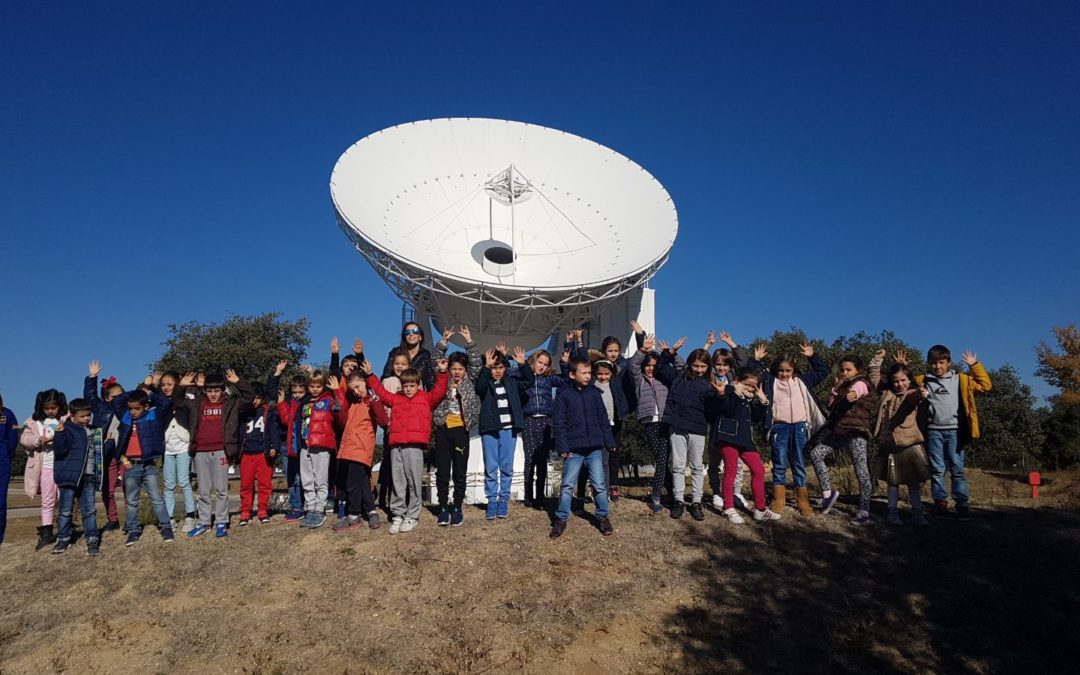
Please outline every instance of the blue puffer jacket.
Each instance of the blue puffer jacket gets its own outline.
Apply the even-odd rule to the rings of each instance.
[[[91,479],[96,482],[102,471],[102,429],[89,426],[83,428],[67,420],[62,431],[56,434],[54,442],[54,480],[57,486],[65,488],[76,488],[83,477],[88,452],[94,452],[94,473]]]
[[[141,462],[146,463],[156,460],[164,455],[164,434],[163,419],[172,402],[158,391],[149,391],[149,398],[151,407],[137,422],[141,452]],[[114,397],[110,402],[113,412],[120,420],[117,448],[119,456],[123,457],[127,450],[131,435],[133,421],[127,407],[128,399],[132,392],[126,392]]]
[[[552,372],[542,376],[534,376],[534,383],[523,392],[522,414],[527,417],[539,415],[548,416],[553,415],[555,394],[556,390],[568,385],[569,381],[565,375],[558,373]],[[521,371],[527,368],[531,370],[531,366],[527,365],[519,367],[515,366],[510,369],[511,377],[517,379],[521,377]],[[516,364],[516,360],[511,362]]]
[[[707,377],[693,377],[677,372],[671,364],[662,360],[655,371],[656,377],[668,386],[668,395],[665,403],[662,421],[667,424],[673,433],[686,433],[704,436],[708,429],[708,406],[711,399],[717,395]]]
[[[600,391],[592,386],[582,387],[572,384],[560,389],[554,400],[553,411],[553,433],[556,449],[559,454],[587,454],[595,449],[615,448],[616,444]]]
[[[727,386],[724,395],[713,398],[714,413],[711,439],[714,444],[729,445],[748,451],[756,451],[752,431],[754,425],[760,421],[764,413],[764,406],[753,405],[751,400],[738,396],[733,386]]]

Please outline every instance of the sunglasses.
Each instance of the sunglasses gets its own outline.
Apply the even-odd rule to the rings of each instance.
[[[411,328],[403,331],[404,336],[405,335],[419,335],[421,331],[417,328]]]

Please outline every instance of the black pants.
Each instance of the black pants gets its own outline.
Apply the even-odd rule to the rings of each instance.
[[[621,466],[621,447],[622,425],[621,420],[616,420],[612,428],[612,432],[616,442],[616,452],[607,453],[607,460],[605,464],[605,471],[606,483],[609,490],[618,484],[618,476]]]
[[[662,487],[666,488],[667,494],[671,496],[673,487],[671,473],[667,471],[670,452],[669,435],[669,426],[662,422],[647,422],[643,424],[646,442],[653,457],[654,474],[651,486],[651,497],[655,500],[660,500]]]
[[[350,516],[366,517],[374,512],[375,506],[371,488],[371,471],[370,467],[360,462],[338,459],[336,463],[337,470],[335,484],[337,488],[338,499],[346,499],[346,513]]]
[[[452,474],[454,486],[453,504],[457,507],[461,506],[465,497],[470,440],[468,430],[463,427],[448,428],[444,425],[435,426],[435,444],[434,451],[436,470],[436,482],[438,502],[440,506],[448,506],[449,485]]]
[[[548,416],[525,417],[525,427],[522,435],[523,441],[525,465],[524,470],[524,479],[525,499],[528,503],[534,501],[543,502],[545,497],[548,464],[551,447],[553,446],[552,429],[552,419]]]

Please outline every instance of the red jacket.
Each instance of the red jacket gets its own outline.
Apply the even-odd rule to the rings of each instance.
[[[301,447],[330,449],[334,450],[337,446],[336,426],[342,423],[344,418],[331,390],[325,389],[317,399],[313,400],[306,396],[302,399],[291,399],[278,403],[279,416],[287,428],[287,452],[289,457],[296,457]],[[311,406],[309,418],[305,421],[303,417],[303,412],[306,406]]]
[[[448,374],[439,372],[432,392],[419,391],[411,398],[399,393],[395,394],[388,392],[374,375],[368,376],[367,381],[369,390],[377,395],[380,401],[385,405],[393,408],[393,414],[390,419],[388,446],[407,445],[421,445],[425,446],[429,443],[432,425],[432,412],[445,397],[448,385]]]

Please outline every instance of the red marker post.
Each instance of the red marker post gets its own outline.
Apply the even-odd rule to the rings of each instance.
[[[1029,472],[1029,484],[1031,485],[1032,493],[1033,506],[1038,508],[1039,488],[1041,484],[1041,477],[1039,472]]]

